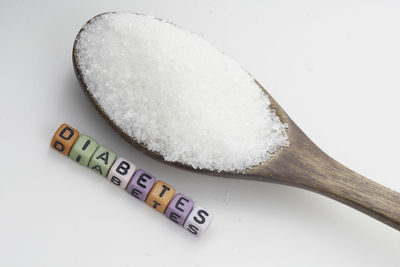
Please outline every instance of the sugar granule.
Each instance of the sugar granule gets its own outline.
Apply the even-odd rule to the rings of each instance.
[[[88,89],[107,114],[109,118],[127,134],[145,145],[148,149],[160,153],[167,161],[184,163],[197,168],[221,171],[240,171],[268,160],[278,148],[289,145],[286,130],[287,126],[280,121],[274,110],[269,107],[270,101],[248,73],[237,63],[199,36],[168,23],[149,16],[126,13],[109,13],[97,17],[84,27],[78,38],[76,46],[77,61]]]

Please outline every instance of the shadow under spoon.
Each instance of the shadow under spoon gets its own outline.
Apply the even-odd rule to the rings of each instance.
[[[233,172],[220,172],[204,169],[195,169],[191,166],[178,162],[172,162],[164,161],[163,156],[156,152],[148,150],[146,146],[132,138],[110,119],[103,108],[93,96],[85,83],[83,74],[77,62],[77,55],[76,44],[83,27],[76,37],[73,49],[73,64],[75,72],[83,90],[99,112],[114,129],[131,145],[148,155],[166,164],[196,172],[210,175],[278,183],[303,188],[324,195],[354,208],[400,231],[400,197],[399,193],[370,180],[345,167],[330,157],[314,144],[292,120],[279,105],[258,82],[256,82],[261,89],[270,99],[271,105],[282,122],[288,125],[287,132],[290,146],[281,148],[268,161],[245,170],[241,173]],[[92,19],[86,23],[91,24]]]

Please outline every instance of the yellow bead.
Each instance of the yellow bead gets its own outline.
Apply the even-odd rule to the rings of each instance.
[[[146,203],[158,211],[162,213],[164,213],[168,205],[174,196],[175,194],[175,189],[164,182],[160,180],[155,183],[148,196],[146,200]]]

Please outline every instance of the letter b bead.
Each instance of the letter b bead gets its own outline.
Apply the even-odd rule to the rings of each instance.
[[[110,170],[107,177],[109,181],[123,189],[125,189],[135,172],[136,168],[134,164],[121,157],[118,157],[113,165]]]

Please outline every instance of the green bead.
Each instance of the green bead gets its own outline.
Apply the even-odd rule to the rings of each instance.
[[[88,166],[90,160],[93,155],[98,147],[98,142],[92,138],[84,134],[81,134],[75,143],[70,152],[69,157],[73,160],[84,166]]]
[[[89,168],[104,176],[107,176],[109,170],[113,164],[117,157],[116,153],[107,148],[103,146],[99,146],[98,148],[92,157],[89,163]]]

